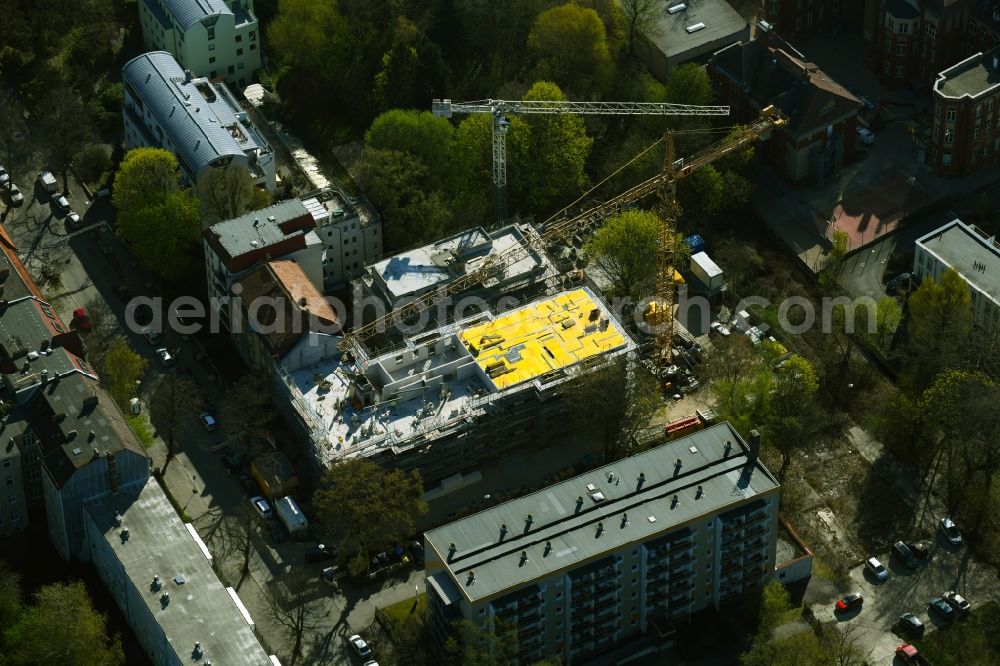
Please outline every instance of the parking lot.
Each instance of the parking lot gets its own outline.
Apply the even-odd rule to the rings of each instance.
[[[843,631],[851,630],[851,637],[867,656],[869,665],[894,665],[894,649],[905,641],[891,632],[901,613],[915,613],[923,624],[926,633],[949,630],[937,615],[932,615],[928,609],[930,600],[954,589],[971,602],[973,614],[977,606],[999,598],[1000,586],[993,570],[979,564],[971,558],[967,547],[951,547],[939,534],[925,540],[929,546],[929,557],[912,571],[887,551],[874,554],[888,570],[888,580],[880,582],[862,565],[852,569],[849,574],[854,591],[861,592],[864,598],[863,608],[842,613],[835,613],[834,602],[812,605],[811,610],[820,622],[835,621]]]

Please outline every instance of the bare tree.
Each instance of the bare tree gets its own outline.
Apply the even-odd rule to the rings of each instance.
[[[177,433],[183,422],[193,417],[202,404],[199,388],[192,380],[174,373],[169,373],[161,378],[150,399],[150,412],[154,425],[167,445],[167,454],[163,469],[164,472],[175,455]]]
[[[236,381],[225,393],[221,407],[220,419],[226,439],[236,441],[245,445],[252,439],[264,433],[267,425],[278,415],[272,404],[270,389],[265,381],[256,376],[247,374]]]
[[[305,579],[299,575],[276,582],[272,587],[273,594],[269,595],[269,609],[272,619],[285,630],[292,646],[289,662],[290,666],[294,666],[301,656],[303,642],[305,635],[318,629],[330,614],[326,604],[327,590],[321,588],[322,583]]]
[[[662,0],[620,0],[620,5],[624,18],[628,52],[634,55],[636,40],[643,36],[647,38],[651,38],[659,34],[659,18],[664,6]]]
[[[68,173],[73,161],[84,146],[89,143],[93,133],[89,110],[75,91],[67,86],[58,86],[53,88],[42,104],[46,112],[40,115],[38,137],[40,137],[42,148],[53,170],[62,177],[64,194],[69,191]]]
[[[198,182],[198,193],[202,206],[203,219],[206,224],[233,218],[268,204],[267,193],[259,192],[248,169],[241,164],[233,163],[226,167],[207,170]]]
[[[251,556],[253,552],[258,526],[257,518],[246,504],[241,502],[235,511],[226,513],[218,524],[216,535],[214,540],[220,550],[221,558],[238,557],[240,562],[240,577],[234,588],[238,591],[249,573]]]

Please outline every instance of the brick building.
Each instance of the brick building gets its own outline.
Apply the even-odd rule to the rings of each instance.
[[[928,161],[940,175],[965,176],[973,174],[995,165],[1000,147],[1000,46],[984,53],[978,53],[941,72],[938,76],[933,89],[933,122],[929,147]]]
[[[790,37],[811,34],[824,30],[831,31],[840,26],[856,25],[860,24],[865,3],[858,0],[761,0],[760,12],[771,27]]]

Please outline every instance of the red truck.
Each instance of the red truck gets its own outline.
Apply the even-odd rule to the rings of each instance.
[[[895,655],[903,662],[909,664],[913,664],[917,666],[932,666],[929,660],[921,654],[915,646],[908,644],[903,644],[896,648]]]

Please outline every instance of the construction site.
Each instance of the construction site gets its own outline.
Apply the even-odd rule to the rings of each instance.
[[[451,475],[469,471],[515,448],[540,444],[569,429],[556,388],[594,366],[633,351],[637,345],[591,285],[585,284],[534,300],[502,313],[484,312],[408,338],[405,348],[369,358],[303,343],[282,361],[283,384],[301,422],[309,425],[315,461],[321,469],[340,460],[363,456],[388,468],[418,469],[427,487]]]

